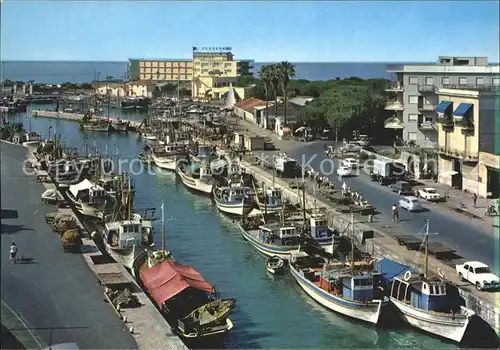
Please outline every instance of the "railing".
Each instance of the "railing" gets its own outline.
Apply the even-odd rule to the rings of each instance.
[[[384,127],[386,128],[395,129],[399,129],[404,128],[404,124],[402,120],[400,118],[396,117],[389,117],[384,123]]]
[[[434,105],[430,104],[418,104],[417,109],[420,111],[434,111]]]
[[[435,85],[418,85],[417,89],[418,89],[419,92],[433,93],[437,91],[437,89]]]
[[[500,90],[500,86],[496,85],[489,85],[473,84],[469,85],[465,84],[464,85],[456,84],[443,84],[443,88],[446,89],[457,89],[462,90],[483,91],[487,91],[485,92],[492,91],[496,91]]]
[[[386,103],[386,109],[404,109],[404,107],[402,103],[398,101],[390,101]]]
[[[437,118],[437,122],[441,124],[443,124],[443,126],[454,126],[454,122],[453,119],[447,116],[441,116]]]
[[[436,124],[433,122],[422,122],[417,126],[421,129],[426,130],[436,130],[437,128]]]
[[[387,65],[386,71],[402,71],[403,69],[403,65]]]
[[[474,161],[479,159],[479,154],[472,154],[463,150],[453,149],[446,147],[439,147],[438,151],[439,153],[458,158],[466,160],[469,160]]]

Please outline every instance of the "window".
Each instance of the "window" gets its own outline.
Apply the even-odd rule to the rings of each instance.
[[[409,84],[412,85],[417,85],[418,83],[418,77],[409,77]]]
[[[450,83],[450,78],[448,77],[443,77],[442,80],[442,85],[449,85]]]
[[[459,77],[459,85],[466,85],[467,83],[467,78],[465,77]]]
[[[415,132],[408,132],[408,140],[415,141],[417,140],[417,133]]]
[[[408,121],[411,122],[417,122],[418,120],[418,114],[409,114],[408,117]]]
[[[410,95],[408,98],[408,102],[411,104],[417,104],[418,102],[418,96],[414,95]]]
[[[484,85],[484,77],[479,77],[477,78],[476,79],[476,85]]]
[[[496,86],[500,86],[500,78],[493,78],[493,85]]]
[[[425,116],[424,119],[424,123],[432,123],[433,121],[433,117],[429,116]]]
[[[433,85],[434,83],[434,81],[432,77],[426,77],[425,80],[425,84],[428,85]]]

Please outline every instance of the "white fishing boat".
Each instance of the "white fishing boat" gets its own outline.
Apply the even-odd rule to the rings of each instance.
[[[227,162],[222,159],[211,162],[208,159],[200,162],[193,162],[189,164],[179,164],[176,171],[180,178],[182,183],[187,187],[195,191],[209,195],[211,195],[213,191],[214,179],[214,172],[219,173],[220,169],[226,166]]]
[[[127,132],[130,122],[128,121],[123,121],[117,120],[117,121],[112,123],[111,126],[114,131],[121,132]]]
[[[414,327],[432,334],[458,342],[462,341],[469,324],[470,318],[475,315],[474,311],[459,304],[454,297],[448,294],[447,287],[447,283],[442,276],[430,278],[427,271],[428,261],[428,249],[429,221],[427,220],[425,228],[426,230],[423,245],[425,249],[425,270],[423,276],[417,275],[412,275],[411,271],[406,271],[404,275],[395,278],[392,284],[390,296],[390,300],[395,307],[400,311],[400,315],[403,320]]]
[[[270,257],[277,256],[284,260],[289,260],[290,254],[299,250],[303,241],[296,227],[292,225],[282,224],[271,224],[261,225],[255,228],[250,227],[245,222],[240,222],[239,227],[243,237],[245,239],[260,252]]]
[[[185,150],[184,145],[175,143],[171,143],[164,146],[160,151],[156,151],[153,149],[151,156],[153,161],[157,167],[168,170],[175,171],[179,163],[187,160],[188,153]]]
[[[323,258],[319,257],[311,256],[301,250],[300,252],[292,253],[290,260],[289,267],[292,275],[303,290],[314,300],[330,310],[341,314],[350,317],[376,325],[379,321],[383,306],[387,305],[388,300],[378,299],[374,296],[375,290],[373,279],[373,267],[369,267],[365,270],[359,269],[357,265],[355,270],[352,266],[346,266],[341,263],[327,263]]]
[[[235,186],[219,187],[214,188],[213,195],[214,200],[218,209],[227,214],[242,216],[246,215],[251,212],[254,207],[252,196],[252,189],[248,187],[239,185]]]
[[[68,197],[75,209],[83,215],[93,218],[102,219],[108,202],[111,199],[103,188],[88,180],[89,179],[85,179],[79,183],[69,186],[67,193]]]
[[[37,146],[42,140],[41,136],[39,133],[33,132],[29,132],[25,134],[25,142],[23,142],[23,145],[26,146]]]
[[[262,196],[257,196],[258,204],[261,211],[270,214],[281,212],[283,208],[282,195],[282,189],[275,187],[265,188],[264,192]]]
[[[110,131],[111,125],[107,122],[98,121],[94,121],[94,122],[81,123],[81,129],[86,131],[103,132],[108,132]]]
[[[132,271],[134,262],[143,251],[154,246],[153,239],[153,231],[152,222],[148,220],[144,220],[139,214],[132,214],[130,220],[115,221],[106,223],[104,229],[104,243],[107,253],[117,262],[121,264]]]

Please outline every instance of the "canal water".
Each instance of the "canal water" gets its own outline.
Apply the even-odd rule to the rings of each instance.
[[[215,285],[221,296],[237,298],[237,306],[231,316],[235,327],[225,340],[226,348],[407,348],[456,348],[456,346],[406,327],[398,329],[379,329],[347,319],[328,311],[310,299],[296,284],[290,275],[275,277],[268,274],[265,268],[265,259],[243,240],[235,222],[219,214],[209,198],[198,196],[186,190],[172,172],[156,171],[153,175],[146,172],[134,176],[136,191],[135,208],[157,207],[157,217],[161,216],[160,207],[163,199],[166,210],[166,246],[181,263],[187,264],[200,271],[209,282]],[[29,110],[27,115],[16,117],[28,127],[31,119],[31,129],[47,137],[51,126],[52,136],[55,132],[62,135],[61,141],[82,151],[95,145],[103,153],[114,155],[118,152],[120,159],[129,160],[135,159],[142,149],[143,143],[134,132],[127,135],[81,132],[77,123],[40,118],[30,118]],[[161,245],[161,223],[157,222],[155,241],[157,245]],[[138,119],[142,116],[131,116]]]

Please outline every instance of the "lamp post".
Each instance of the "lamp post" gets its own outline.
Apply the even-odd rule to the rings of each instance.
[[[51,138],[51,132],[52,126],[49,126],[48,131],[48,139],[50,142]]]

